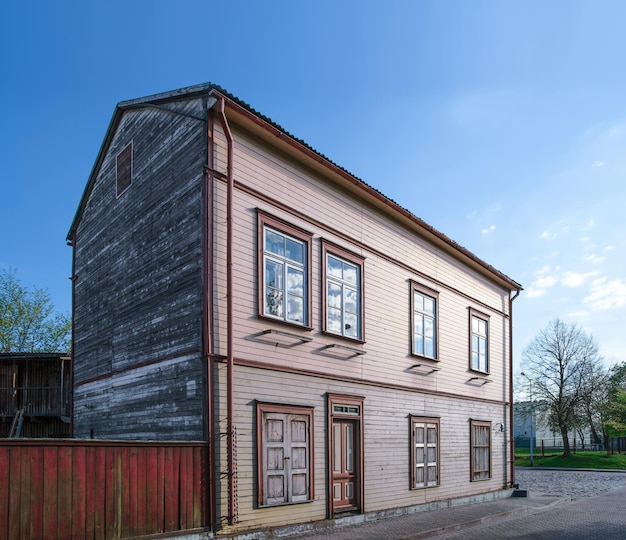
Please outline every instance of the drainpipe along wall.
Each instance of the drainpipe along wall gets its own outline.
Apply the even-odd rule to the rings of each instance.
[[[208,484],[207,513],[210,526],[214,528],[216,523],[215,478],[216,463],[215,454],[214,399],[213,387],[214,383],[214,333],[213,308],[214,303],[213,288],[213,239],[214,235],[213,218],[214,193],[213,189],[214,177],[212,172],[214,164],[213,141],[214,112],[212,106],[216,103],[209,103],[207,109],[207,128],[206,137],[207,141],[204,194],[203,215],[204,228],[203,249],[204,280],[203,285],[203,350],[206,368],[206,418],[205,425],[209,467],[208,474],[209,480]]]
[[[520,295],[520,290],[517,290],[514,295],[509,297],[509,427],[510,465],[510,487],[512,487],[515,482],[515,472],[514,439],[514,432],[513,389],[513,315],[512,311],[513,307],[513,301]]]
[[[221,123],[228,143],[227,156],[227,393],[227,435],[228,483],[228,524],[233,526],[235,518],[234,451],[233,406],[233,395],[234,391],[233,376],[234,357],[233,346],[233,259],[232,253],[233,245],[233,193],[234,189],[233,168],[233,138],[225,112],[225,99],[220,97],[217,105]]]

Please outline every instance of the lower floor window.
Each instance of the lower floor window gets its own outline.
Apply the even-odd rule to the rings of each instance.
[[[259,466],[258,482],[259,505],[266,506],[308,501],[312,500],[311,483],[311,454],[312,408],[261,403],[257,403],[258,462]]]
[[[471,481],[487,480],[491,478],[491,422],[484,421],[470,420],[471,458]]]
[[[412,469],[411,488],[415,489],[435,486],[439,484],[439,418],[428,418],[411,416],[411,457]]]

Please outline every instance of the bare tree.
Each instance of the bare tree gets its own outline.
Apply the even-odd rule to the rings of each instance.
[[[564,457],[570,457],[570,449],[568,437],[569,430],[575,427],[586,404],[590,402],[595,394],[602,386],[604,380],[602,362],[597,343],[593,337],[574,324],[567,324],[559,319],[555,319],[539,332],[523,352],[522,363],[525,376],[532,381],[533,389],[536,398],[545,402],[563,439]]]
[[[54,306],[49,295],[45,290],[36,288],[29,290],[21,285],[14,269],[10,269],[0,272],[0,352],[68,352],[70,348],[71,320],[70,315],[54,313]]]

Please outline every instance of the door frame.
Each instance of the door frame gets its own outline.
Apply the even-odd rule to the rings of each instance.
[[[349,419],[354,421],[356,430],[355,437],[356,481],[355,483],[357,508],[351,511],[358,513],[364,513],[364,446],[363,403],[365,398],[361,396],[327,393],[327,492],[328,518],[332,519],[338,511],[334,508],[333,491],[333,420],[338,419]]]

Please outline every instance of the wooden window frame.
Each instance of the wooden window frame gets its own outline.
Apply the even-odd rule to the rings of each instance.
[[[321,269],[322,273],[321,277],[322,285],[322,333],[324,334],[338,337],[358,343],[365,343],[364,306],[364,264],[365,258],[338,246],[322,238],[321,242],[322,254]],[[359,331],[357,337],[348,336],[343,333],[338,333],[328,330],[327,312],[328,294],[327,260],[328,254],[355,265],[359,268],[358,290],[358,317]]]
[[[468,326],[469,340],[468,344],[469,348],[469,355],[468,359],[469,363],[469,371],[485,374],[490,374],[490,316],[480,312],[470,307],[468,310],[469,317],[468,318]],[[486,326],[485,347],[486,347],[485,356],[486,369],[484,370],[480,369],[480,366],[475,367],[473,361],[473,338],[474,334],[472,324],[474,318],[484,322]]]
[[[440,418],[409,415],[410,443],[410,490],[428,489],[440,486],[440,443],[441,439],[440,426]],[[416,424],[425,424],[427,428],[429,424],[436,424],[436,434],[437,438],[436,443],[436,481],[432,484],[428,484],[427,475],[425,472],[423,485],[416,485],[416,449],[415,430]],[[427,452],[424,452],[425,459],[424,464],[425,470],[427,466]],[[428,444],[426,439],[425,446]]]
[[[133,141],[131,141],[116,155],[116,197],[119,197],[129,189],[132,183],[134,154],[133,149]]]
[[[410,318],[411,330],[410,334],[411,338],[411,355],[424,359],[437,362],[439,361],[439,292],[432,289],[421,284],[411,280],[410,283]],[[434,311],[434,355],[430,356],[416,352],[415,343],[415,295],[416,293],[429,297],[434,301],[435,308]]]
[[[301,405],[288,405],[257,401],[256,406],[257,468],[257,503],[259,508],[299,504],[303,504],[314,501],[315,497],[314,490],[314,482],[315,478],[314,469],[314,407]],[[288,416],[306,416],[308,420],[308,454],[307,458],[308,478],[308,496],[306,500],[296,501],[288,501],[277,503],[268,503],[266,499],[264,478],[267,465],[266,455],[263,450],[265,439],[265,418],[266,414],[280,414]]]
[[[492,425],[491,421],[487,421],[470,419],[470,481],[473,482],[490,480],[492,476]],[[483,470],[478,471],[475,469],[477,442],[476,444],[475,428],[480,428],[486,428],[488,433],[488,446],[482,446],[479,448],[488,448],[488,460],[489,462],[487,471]],[[477,478],[477,475],[485,473],[486,471],[489,476],[482,478]]]
[[[296,328],[312,330],[312,273],[311,269],[312,263],[312,233],[306,231],[257,209],[257,301],[258,307],[257,312],[259,318]],[[286,319],[287,315],[286,310],[283,318],[272,316],[264,312],[265,300],[264,296],[265,284],[265,258],[264,241],[266,228],[272,229],[286,236],[291,237],[304,243],[305,247],[304,284],[305,288],[304,299],[305,304],[303,312],[306,320],[301,324]]]

